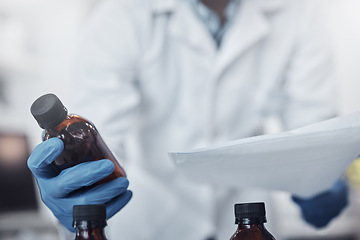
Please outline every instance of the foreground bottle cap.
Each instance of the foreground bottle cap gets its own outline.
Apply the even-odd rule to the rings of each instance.
[[[245,221],[246,223],[249,219],[252,220],[256,220],[260,222],[266,222],[265,202],[254,202],[256,203],[251,203],[235,204],[235,223],[237,224]]]
[[[106,220],[106,208],[105,204],[100,204],[96,205],[74,205],[73,208],[73,220],[76,221],[89,221],[102,220]]]
[[[30,110],[32,114],[37,121],[40,127],[44,129],[56,127],[58,125],[67,117],[68,112],[60,100],[56,95],[49,93],[51,94],[46,94],[38,98],[32,105]]]

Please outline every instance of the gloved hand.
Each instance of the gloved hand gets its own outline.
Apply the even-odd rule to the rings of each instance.
[[[69,230],[73,232],[75,231],[72,226],[72,211],[73,205],[94,204],[106,204],[107,216],[108,219],[123,208],[132,197],[132,192],[127,190],[129,182],[126,178],[119,178],[115,179],[110,182],[99,185],[89,189],[72,192],[84,186],[89,186],[95,183],[109,175],[114,171],[114,164],[109,160],[104,160],[82,163],[73,167],[64,170],[58,175],[54,177],[54,168],[50,165],[59,155],[63,149],[63,142],[57,138],[52,138],[38,145],[34,150],[28,160],[28,166],[35,177],[40,191],[42,200],[53,213],[60,222]]]
[[[299,205],[301,209],[302,217],[310,224],[317,228],[321,228],[326,226],[331,220],[339,215],[343,209],[347,206],[348,202],[348,188],[346,183],[342,180],[338,180],[333,186],[330,190],[326,191],[315,196],[307,199],[300,198],[296,196],[292,197],[293,201]]]

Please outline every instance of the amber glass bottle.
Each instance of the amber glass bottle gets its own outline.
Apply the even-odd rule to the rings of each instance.
[[[57,96],[53,94],[47,94],[38,98],[31,106],[31,112],[41,128],[45,129],[43,139],[44,141],[53,137],[59,137],[64,143],[64,150],[60,155],[53,163],[56,174],[59,174],[63,169],[71,167],[80,163],[105,159],[111,160],[115,165],[115,169],[113,173],[98,183],[108,182],[118,177],[124,177],[126,176],[125,172],[104,142],[94,125],[94,124],[84,118],[74,114],[68,114],[67,110]]]
[[[236,231],[233,235],[230,240],[276,240],[268,231],[263,224],[266,222],[265,205],[262,201],[257,203],[253,203],[235,204],[235,223],[239,225]]]
[[[77,205],[73,206],[73,226],[76,231],[76,235],[75,240],[107,240],[105,233],[105,227],[107,226],[106,217],[106,207],[103,203],[99,205]]]

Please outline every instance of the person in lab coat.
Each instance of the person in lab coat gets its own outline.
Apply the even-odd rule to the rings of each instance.
[[[234,203],[226,200],[231,191],[193,182],[180,174],[167,156],[167,152],[194,149],[236,139],[262,134],[265,120],[270,116],[277,116],[281,121],[284,131],[326,119],[336,115],[332,59],[329,42],[314,0],[231,0],[218,1],[174,0],[104,0],[96,7],[84,31],[84,39],[81,43],[74,88],[79,99],[71,109],[93,121],[110,147],[124,166],[134,195],[126,207],[117,216],[111,217],[123,207],[130,198],[124,181],[121,190],[100,192],[97,196],[107,195],[105,202],[114,197],[121,200],[126,193],[126,198],[117,209],[108,214],[109,222],[110,239],[146,240],[200,240],[229,238],[234,229],[232,208]],[[313,199],[296,199],[304,215],[306,221],[318,227],[326,226],[347,205],[346,184],[339,184],[333,189]],[[58,208],[67,199],[65,195],[54,194],[47,188],[62,179],[42,179],[39,184],[45,202],[63,224],[69,228],[70,220],[63,216]],[[61,142],[55,139],[52,143],[41,143],[29,160],[29,167],[39,179],[39,174],[34,163],[44,161],[40,150],[46,147],[57,150],[45,156],[48,162],[61,152]],[[94,203],[91,198],[69,201],[66,204]],[[82,168],[96,169],[90,163]],[[314,213],[312,206],[317,206],[319,210]],[[68,207],[60,211],[70,211]],[[77,188],[83,183],[77,182]]]

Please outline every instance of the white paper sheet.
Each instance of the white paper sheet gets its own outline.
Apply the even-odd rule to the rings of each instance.
[[[197,181],[225,187],[246,188],[257,188],[286,191],[302,197],[308,197],[329,189],[335,181],[341,177],[348,167],[360,155],[360,111],[349,114],[291,131],[277,134],[272,134],[242,139],[225,143],[226,144],[184,152],[169,153],[170,158],[174,160],[178,169],[191,179]]]

